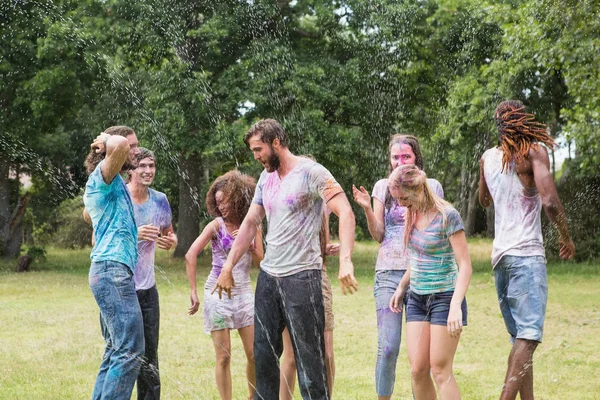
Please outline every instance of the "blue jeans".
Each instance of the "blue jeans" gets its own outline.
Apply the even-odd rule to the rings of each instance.
[[[510,336],[510,340],[513,344],[516,338],[541,342],[545,317],[548,292],[545,256],[516,256],[504,255],[494,268],[494,274],[499,303],[506,327]]]
[[[136,291],[141,310],[144,328],[145,350],[140,372],[137,379],[137,396],[138,400],[159,400],[161,387],[159,372],[158,356],[157,354],[159,338],[159,322],[160,318],[159,297],[156,285],[149,289]]]
[[[285,277],[274,277],[261,270],[258,277],[255,296],[255,321],[254,354],[257,380],[255,400],[279,400],[280,375],[279,360],[283,350],[282,331],[287,326],[289,330],[297,366],[298,380],[302,398],[316,400],[329,400],[324,355],[325,355],[324,328],[325,322],[322,289],[322,270],[307,270]]]
[[[100,309],[101,327],[106,344],[104,355],[96,381],[92,399],[130,399],[144,353],[144,337],[142,317],[134,285],[132,271],[125,265],[118,262],[108,261],[92,262],[89,273],[89,285]]]
[[[376,379],[376,391],[378,396],[390,396],[393,392],[395,381],[395,374],[401,339],[402,323],[402,313],[394,313],[390,310],[389,305],[390,300],[406,271],[404,270],[381,270],[376,272],[375,279],[374,292],[376,307],[378,334],[378,348],[375,375]]]

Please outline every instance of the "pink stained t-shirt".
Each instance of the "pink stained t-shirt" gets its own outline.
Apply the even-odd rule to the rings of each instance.
[[[266,250],[265,255],[260,267],[267,273],[274,276],[288,276],[302,271],[322,268],[322,261],[319,236],[323,215],[323,205],[343,190],[328,170],[321,165],[309,159],[301,159],[295,167],[282,180],[276,171],[271,173],[264,170],[261,175],[257,184],[253,202],[264,207],[268,225],[266,240]]]

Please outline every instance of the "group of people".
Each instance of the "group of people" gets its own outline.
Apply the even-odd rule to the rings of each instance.
[[[290,151],[288,136],[277,120],[264,119],[251,126],[243,141],[264,168],[258,181],[235,170],[216,178],[206,195],[206,209],[214,217],[186,253],[186,270],[191,289],[189,315],[196,314],[202,301],[204,331],[212,337],[216,355],[215,378],[221,399],[233,399],[230,365],[231,355],[230,331],[237,328],[245,351],[248,399],[291,399],[297,376],[302,399],[331,399],[334,383],[332,287],[324,265],[327,255],[339,255],[339,282],[344,294],[358,290],[352,259],[355,229],[354,213],[344,191],[329,171],[309,156],[296,156]],[[370,234],[381,245],[376,262],[374,291],[378,334],[375,386],[378,399],[392,398],[404,314],[414,399],[460,399],[460,392],[451,370],[462,329],[467,323],[466,295],[472,270],[463,223],[457,210],[445,200],[441,183],[426,176],[418,139],[410,135],[393,135],[389,147],[389,177],[375,183],[371,196],[364,187],[352,187],[353,199],[364,210]],[[153,399],[161,396],[157,354],[159,310],[154,271],[154,246],[167,249],[177,244],[166,195],[150,189],[156,168],[154,153],[138,147],[135,132],[121,126],[107,129],[95,139],[86,162],[89,176],[84,197],[85,215],[95,227],[89,282],[98,305],[106,349],[94,389],[93,399],[128,399],[137,378],[139,399]],[[541,341],[547,300],[546,265],[540,221],[542,207],[558,230],[561,258],[573,258],[574,248],[549,166],[548,152],[541,144],[553,147],[554,141],[517,100],[500,103],[494,114],[498,128],[498,146],[486,151],[481,159],[480,203],[485,207],[495,204],[495,235],[492,258],[500,308],[513,346],[500,399],[533,399],[533,352]],[[203,300],[198,296],[196,277],[197,256],[211,242],[212,268],[204,287]],[[339,217],[339,244],[329,243],[329,214]],[[250,270],[253,264],[260,267],[254,294],[251,287]],[[262,220],[267,217],[266,237],[263,245]]]

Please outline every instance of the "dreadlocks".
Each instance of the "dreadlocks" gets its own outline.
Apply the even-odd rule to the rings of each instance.
[[[554,139],[547,134],[546,125],[536,121],[534,115],[525,113],[523,102],[515,100],[509,100],[500,103],[497,107],[495,113],[495,119],[498,130],[500,144],[503,151],[502,166],[503,172],[512,158],[518,164],[527,158],[529,151],[532,146],[537,146],[539,142],[543,143],[553,149],[556,145]]]

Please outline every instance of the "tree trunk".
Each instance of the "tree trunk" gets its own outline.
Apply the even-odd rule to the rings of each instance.
[[[468,209],[469,189],[470,179],[468,165],[467,163],[463,163],[461,170],[459,191],[456,207],[463,219],[466,217]]]
[[[469,189],[469,193],[466,216],[464,223],[465,231],[466,236],[472,236],[475,232],[477,219],[478,209],[478,194],[479,196],[478,183],[479,179],[477,174],[472,173],[472,175]]]
[[[178,244],[174,252],[174,257],[183,257],[199,234],[202,199],[200,197],[200,191],[203,175],[204,177],[202,160],[200,154],[194,154],[187,157],[181,156],[180,160],[179,201],[179,217],[177,233],[178,239]]]
[[[0,155],[0,227],[0,256],[2,253],[2,247],[3,247],[7,237],[8,227],[10,219],[10,190],[9,169],[9,165],[8,161],[2,159],[5,155]]]
[[[493,203],[491,206],[486,209],[486,216],[487,234],[488,238],[494,238],[495,234],[495,211]]]

